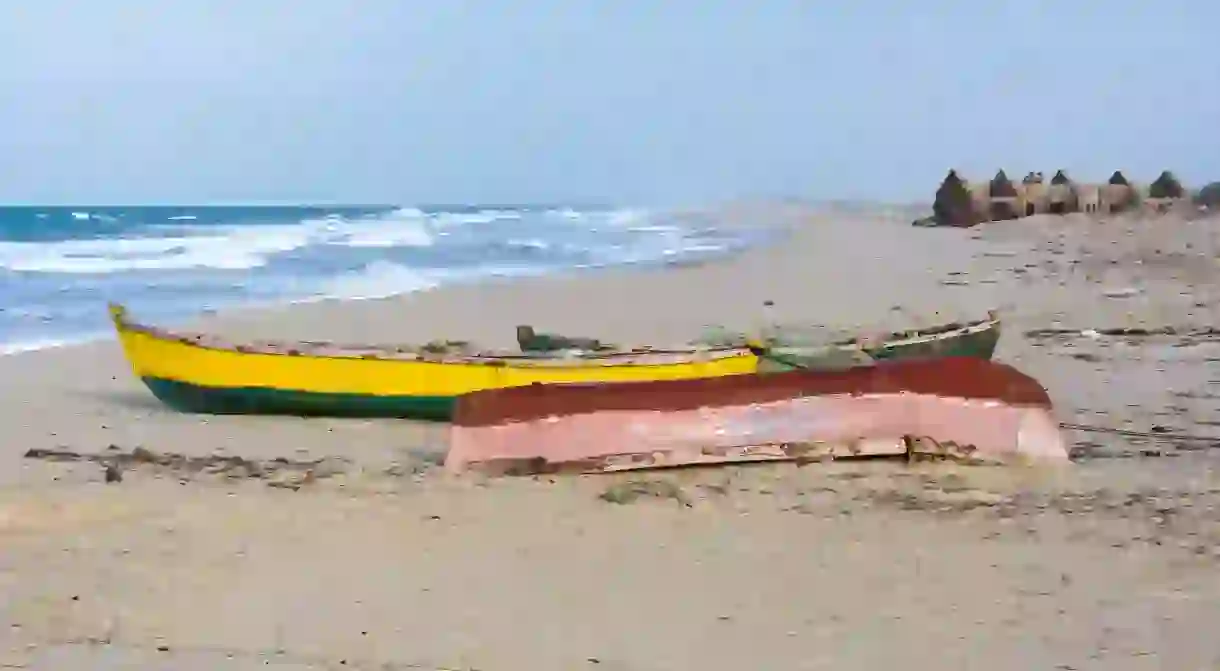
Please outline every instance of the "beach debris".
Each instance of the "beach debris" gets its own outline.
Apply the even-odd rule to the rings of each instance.
[[[469,341],[461,340],[442,340],[430,341],[419,347],[423,353],[438,355],[466,353],[473,351],[473,346]]]
[[[285,471],[278,472],[267,478],[266,481],[267,486],[273,488],[288,489],[293,491],[297,491],[303,486],[310,484],[316,481],[317,477],[312,469],[301,472]]]
[[[672,500],[685,507],[691,507],[692,503],[682,488],[670,480],[666,479],[634,479],[610,485],[597,496],[604,502],[619,504],[630,504],[646,498]]]
[[[1064,422],[1059,425],[1063,429],[1093,433],[1100,433],[1159,441],[1183,443],[1195,443],[1213,446],[1220,446],[1220,436],[1179,433],[1172,432],[1169,428],[1159,425],[1154,425],[1147,431]]]
[[[596,351],[611,349],[615,349],[615,345],[610,345],[593,338],[577,336],[566,336],[553,333],[545,333],[537,332],[531,325],[517,325],[516,330],[516,336],[519,348],[524,352],[538,351],[545,352],[563,350]]]
[[[1133,287],[1123,287],[1121,288],[1116,288],[1103,290],[1103,296],[1110,298],[1127,298],[1139,295],[1143,290]]]
[[[171,474],[188,478],[195,475],[208,475],[224,477],[228,479],[262,479],[271,487],[299,487],[317,480],[333,477],[346,472],[349,462],[345,459],[329,457],[305,461],[277,458],[262,460],[223,455],[193,456],[174,453],[159,453],[140,446],[126,452],[111,444],[106,450],[100,453],[81,452],[65,448],[46,449],[33,447],[24,454],[24,458],[54,462],[91,462],[103,466],[107,483],[122,482],[124,470],[149,469],[158,474]]]
[[[1186,338],[1213,338],[1220,337],[1220,328],[1213,327],[1177,326],[1167,325],[1159,327],[1120,327],[1079,329],[1075,328],[1044,328],[1025,331],[1023,335],[1029,339],[1038,339],[1072,337],[1085,337],[1096,340],[1102,337],[1121,337],[1132,338],[1166,336],[1174,336]]]

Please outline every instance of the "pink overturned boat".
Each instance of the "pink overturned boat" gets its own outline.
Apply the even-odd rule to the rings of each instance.
[[[685,380],[592,384],[545,384],[481,391],[461,396],[456,407],[446,468],[454,473],[474,469],[504,473],[597,472],[703,464],[763,461],[796,461],[925,453],[990,462],[1027,461],[1066,462],[1069,455],[1047,392],[1036,380],[1005,364],[969,357],[887,361],[839,370],[791,372]]]

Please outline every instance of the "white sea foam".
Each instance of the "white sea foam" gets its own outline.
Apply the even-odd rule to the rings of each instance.
[[[405,218],[398,219],[381,218],[341,224],[330,228],[324,241],[328,244],[335,244],[353,247],[428,247],[434,243],[436,234],[426,218]]]
[[[98,340],[108,334],[95,333],[72,338],[48,339],[38,339],[0,344],[0,356],[13,355],[42,350],[78,345]]]
[[[579,212],[570,208],[562,208],[560,209],[546,211],[548,216],[572,220],[577,220],[582,218],[582,213]]]
[[[427,213],[411,207],[376,214],[346,217],[336,214],[280,224],[202,224],[186,213],[142,228],[140,237],[28,242],[0,242],[0,279],[6,271],[45,274],[28,280],[28,297],[0,303],[27,334],[27,342],[0,344],[0,355],[81,342],[69,336],[104,325],[104,310],[91,317],[102,297],[124,300],[138,310],[142,304],[171,305],[180,302],[184,316],[202,305],[224,308],[237,305],[341,299],[352,300],[379,298],[487,277],[514,277],[542,274],[561,268],[608,266],[671,259],[688,252],[705,253],[725,250],[725,244],[714,236],[657,221],[644,210],[582,211],[566,208],[543,211],[487,210]],[[19,319],[22,308],[43,305],[48,313],[29,331],[32,321]],[[99,218],[83,210],[73,215],[80,221]],[[89,314],[80,314],[82,305],[89,305]]]
[[[293,250],[309,243],[307,231],[289,227],[266,226],[253,231],[250,227],[236,227],[222,235],[181,236],[150,238],[120,238],[47,242],[0,242],[0,266],[13,271],[78,274],[97,274],[134,271],[200,269],[242,270],[262,266],[272,254]]]
[[[332,299],[351,300],[364,300],[384,298],[433,288],[446,284],[467,282],[490,277],[523,277],[543,274],[547,272],[546,268],[528,264],[492,263],[460,269],[422,271],[389,261],[374,261],[359,270],[325,280],[314,295],[300,302]]]
[[[613,226],[618,226],[627,227],[638,222],[646,220],[648,215],[646,211],[635,209],[626,209],[612,212],[607,217],[608,223]],[[640,227],[633,227],[634,230]]]
[[[428,247],[457,228],[502,223],[509,225],[521,218],[522,213],[508,210],[482,210],[477,212],[428,214],[415,208],[401,208],[380,215],[350,219],[337,215],[285,224],[237,225],[212,225],[193,223],[193,214],[170,217],[175,223],[148,227],[152,231],[164,233],[164,237],[112,238],[47,242],[0,242],[0,268],[24,272],[99,274],[134,271],[157,271],[196,269],[243,270],[261,267],[276,255],[316,245],[333,245],[360,248]],[[643,211],[629,210],[591,215],[568,209],[549,211],[547,215],[571,221],[586,220],[590,232],[597,232],[601,223],[640,233],[678,234],[679,228],[668,226],[637,224],[647,216]],[[547,244],[536,239],[525,245],[544,250]],[[73,212],[75,219],[98,218],[87,212]]]
[[[538,251],[545,251],[553,248],[552,243],[540,239],[532,238],[530,239],[510,239],[505,242],[506,246],[522,249],[528,249]]]
[[[679,227],[671,225],[657,225],[652,225],[632,226],[628,228],[631,232],[642,233],[671,233],[681,231]]]
[[[315,295],[315,299],[328,299],[361,300],[383,298],[404,293],[432,288],[440,284],[439,274],[430,274],[412,269],[399,264],[387,261],[374,261],[360,270],[345,274],[325,281]]]
[[[434,243],[426,219],[415,217],[410,211],[400,210],[382,217],[350,220],[341,218],[314,219],[288,224],[241,225],[175,224],[149,228],[171,234],[161,237],[111,238],[46,242],[0,242],[0,268],[22,272],[93,274],[140,271],[202,269],[243,270],[263,267],[273,256],[313,245],[339,245],[355,247],[427,247]]]

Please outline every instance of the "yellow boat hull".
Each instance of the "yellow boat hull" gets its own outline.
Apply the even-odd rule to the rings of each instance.
[[[397,351],[320,355],[302,352],[290,346],[254,351],[244,346],[207,344],[203,336],[181,335],[129,322],[122,306],[111,306],[111,314],[123,349],[135,373],[158,399],[177,410],[216,414],[273,414],[450,419],[455,400],[463,394],[481,390],[544,383],[620,382],[701,378],[756,373],[760,359],[746,348],[728,348],[716,351],[607,353],[577,358],[475,355],[451,360],[427,360]]]

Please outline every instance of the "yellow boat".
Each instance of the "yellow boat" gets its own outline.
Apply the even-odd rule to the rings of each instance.
[[[219,414],[271,414],[450,419],[456,398],[471,391],[545,383],[616,382],[685,379],[756,373],[760,358],[746,347],[702,347],[578,353],[574,355],[469,352],[460,344],[408,346],[342,345],[318,341],[230,343],[214,335],[171,331],[133,322],[122,305],[110,304],[110,313],[125,353],[135,373],[159,400],[180,411]]]

